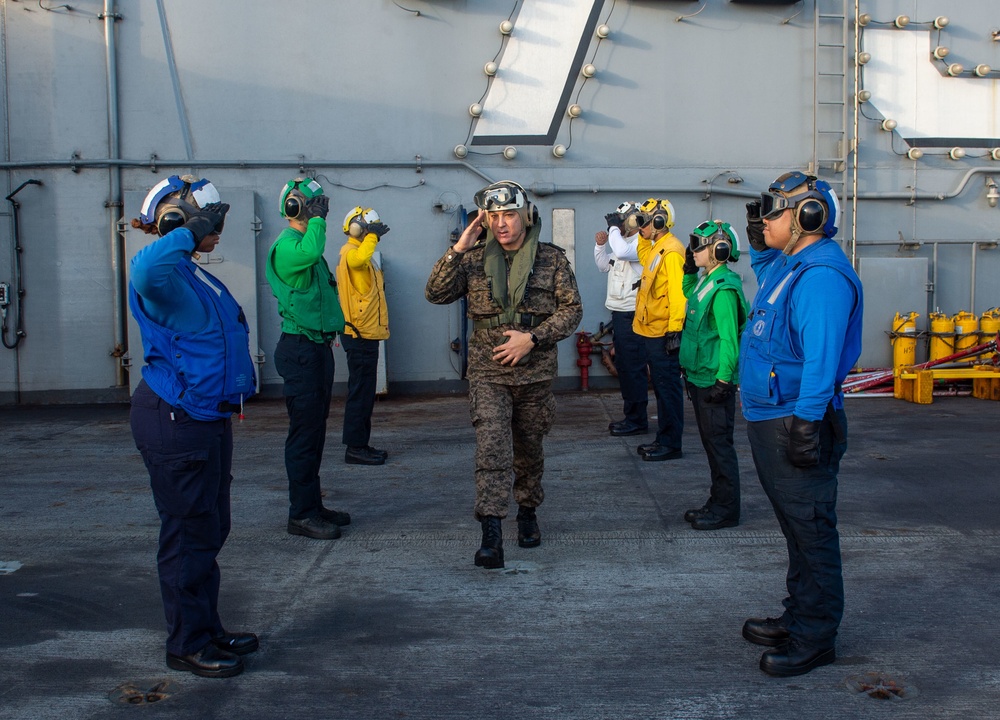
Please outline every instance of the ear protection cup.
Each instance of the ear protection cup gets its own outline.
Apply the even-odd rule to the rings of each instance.
[[[826,223],[828,214],[826,206],[821,202],[815,199],[807,199],[797,204],[794,210],[796,222],[803,232],[808,233],[814,233],[822,229]]]
[[[711,246],[711,258],[715,263],[737,262],[740,257],[738,232],[729,224],[720,220],[704,221],[691,233],[689,246],[692,251],[699,252]]]
[[[726,263],[730,258],[732,253],[730,244],[726,241],[722,240],[715,243],[713,250],[714,259],[720,263]]]
[[[669,200],[663,199],[649,198],[639,206],[640,216],[636,219],[642,227],[651,221],[653,224],[653,229],[658,231],[663,230],[669,230],[674,224],[674,212],[673,207]]]
[[[527,228],[530,228],[539,222],[539,213],[535,204],[528,201],[526,205],[527,220],[526,224]]]
[[[360,206],[356,206],[345,215],[343,226],[343,232],[350,237],[355,239],[363,237],[366,233],[367,223],[382,222],[377,212],[372,208],[365,209]]]
[[[285,199],[282,209],[282,215],[289,219],[297,219],[304,208],[304,204],[301,197],[292,190]]]
[[[782,175],[770,185],[767,192],[762,194],[762,214],[766,219],[769,215],[792,208],[794,225],[807,234],[820,232],[827,237],[835,237],[840,220],[840,206],[838,197],[828,182],[800,171],[792,171]]]
[[[317,181],[311,178],[298,177],[288,182],[282,189],[279,200],[279,206],[280,214],[287,219],[294,220],[300,217],[304,210],[306,201],[323,194],[323,188]]]
[[[157,220],[156,226],[159,235],[162,237],[175,229],[184,225],[188,219],[188,215],[180,207],[171,207],[170,209],[162,213]]]

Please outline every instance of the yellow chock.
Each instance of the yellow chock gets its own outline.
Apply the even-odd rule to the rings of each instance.
[[[992,365],[975,366],[976,372],[991,373],[996,377],[977,377],[973,379],[973,396],[980,399],[1000,401],[1000,368]]]

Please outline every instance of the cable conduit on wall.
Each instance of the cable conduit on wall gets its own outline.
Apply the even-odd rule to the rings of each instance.
[[[419,162],[347,162],[317,159],[308,161],[192,160],[164,160],[157,158],[138,160],[108,158],[104,159],[36,160],[0,162],[0,170],[61,168],[74,170],[89,169],[105,169],[109,167],[148,169],[153,172],[163,169],[185,168],[250,169],[314,168],[365,169],[394,169],[413,170],[417,168],[466,169],[489,183],[495,180],[482,170],[464,161],[428,161],[424,158]],[[645,193],[649,192],[686,194],[693,193],[749,198],[759,198],[759,192],[751,189],[720,187],[709,190],[701,183],[697,185],[665,187],[652,184],[637,185],[560,185],[549,183],[533,183],[526,188],[540,197],[561,194],[584,193],[588,194],[609,193]],[[969,169],[953,190],[946,192],[918,191],[914,192],[887,191],[856,194],[857,200],[931,200],[940,201],[954,198],[963,193],[971,178],[978,174],[997,174],[996,166],[984,166]]]

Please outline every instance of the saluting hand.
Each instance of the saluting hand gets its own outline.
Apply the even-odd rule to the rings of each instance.
[[[458,252],[463,253],[471,249],[476,242],[483,227],[482,222],[485,218],[484,210],[478,210],[475,216],[470,216],[470,221],[457,242],[453,246],[454,250]]]

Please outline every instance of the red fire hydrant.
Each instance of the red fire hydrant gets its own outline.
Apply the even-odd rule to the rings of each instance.
[[[576,363],[580,369],[581,379],[581,390],[585,391],[589,390],[589,368],[592,364],[591,354],[593,350],[593,345],[590,334],[586,332],[577,332],[578,339],[577,344],[578,359]]]

